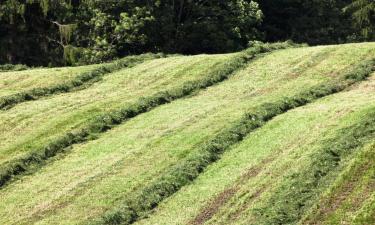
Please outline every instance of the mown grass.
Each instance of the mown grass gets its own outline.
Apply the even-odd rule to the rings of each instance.
[[[35,165],[41,164],[47,159],[54,156],[68,147],[74,144],[84,142],[98,134],[106,131],[128,119],[142,113],[146,112],[159,105],[167,103],[190,94],[195,91],[213,85],[226,79],[235,71],[246,65],[247,61],[252,59],[259,54],[278,49],[290,47],[291,45],[287,43],[279,43],[270,45],[266,44],[257,46],[237,54],[194,57],[190,57],[198,70],[194,72],[189,66],[187,58],[183,58],[184,68],[179,72],[174,66],[175,73],[173,77],[176,83],[172,83],[170,75],[156,72],[159,77],[156,82],[149,79],[142,80],[145,84],[141,93],[133,92],[121,97],[127,97],[128,104],[124,104],[119,98],[122,93],[121,88],[117,93],[112,90],[107,90],[106,94],[117,95],[117,102],[113,99],[103,99],[102,105],[110,103],[112,111],[104,113],[99,110],[93,112],[92,108],[98,106],[98,101],[95,101],[95,105],[91,104],[91,110],[84,112],[80,111],[75,116],[80,116],[80,119],[90,120],[78,129],[72,131],[67,133],[61,131],[61,125],[57,124],[56,131],[61,133],[53,140],[37,148],[27,144],[27,147],[32,150],[13,158],[11,154],[19,153],[19,145],[17,149],[5,150],[5,162],[0,167],[0,186],[5,184],[13,176],[27,171]],[[138,92],[140,87],[134,86],[130,86],[133,80],[129,80],[126,84],[125,88],[130,89],[135,88]],[[80,96],[88,101],[93,101],[87,93],[80,92],[78,96]],[[99,86],[96,90],[102,92],[106,89]],[[59,104],[62,100],[57,98],[54,102]],[[100,117],[93,117],[99,113],[102,113]],[[143,85],[140,81],[136,85]],[[70,124],[64,121],[65,126]],[[185,81],[183,75],[187,76]],[[48,134],[52,134],[49,129]],[[136,79],[140,79],[139,75]],[[88,92],[92,92],[92,88]],[[75,94],[74,98],[78,98]],[[37,130],[34,126],[33,130]],[[209,64],[211,58],[211,64]]]
[[[371,204],[375,203],[371,196],[375,194],[375,146],[373,140],[372,143],[368,144],[350,159],[349,165],[338,177],[334,183],[328,190],[323,193],[319,199],[314,205],[306,214],[299,224],[375,224],[375,210],[368,207]]]
[[[126,57],[122,59],[114,61],[114,62],[97,66],[90,66],[94,68],[87,71],[79,74],[70,79],[51,85],[44,84],[43,87],[35,87],[33,88],[29,86],[28,90],[24,90],[13,94],[0,97],[0,109],[7,109],[19,103],[38,99],[43,97],[60,93],[66,93],[78,88],[86,87],[95,82],[98,82],[104,75],[120,70],[120,69],[132,67],[148,60],[165,57],[163,54],[145,54],[143,55]],[[38,84],[43,81],[38,80]],[[57,80],[56,78],[51,80]]]
[[[52,224],[56,223],[73,224],[82,223],[101,216],[106,211],[121,203],[147,185],[151,185],[178,164],[183,163],[186,157],[197,156],[199,147],[207,140],[214,138],[219,131],[228,129],[250,109],[286,96],[291,96],[308,88],[328,81],[344,74],[360,59],[369,58],[368,52],[356,46],[349,46],[345,49],[334,47],[326,47],[293,49],[280,51],[257,60],[247,68],[232,77],[227,81],[201,92],[189,98],[178,100],[136,117],[104,134],[97,140],[73,147],[67,155],[54,162],[51,162],[39,172],[8,185],[1,191],[0,195],[3,200],[0,204],[1,223],[30,224]],[[349,48],[354,55],[346,54]]]
[[[136,221],[166,198],[172,195],[182,187],[192,181],[210,164],[218,160],[221,154],[233,145],[241,141],[244,137],[257,128],[262,126],[266,122],[274,117],[287,111],[293,108],[301,106],[311,102],[321,97],[335,93],[347,87],[346,79],[350,77],[354,81],[349,81],[349,85],[356,81],[364,79],[372,72],[375,65],[375,60],[372,60],[365,65],[355,69],[347,75],[343,81],[338,80],[328,84],[321,84],[296,94],[296,95],[264,104],[247,113],[243,118],[236,122],[228,129],[221,132],[199,149],[197,154],[189,157],[181,163],[167,172],[159,179],[147,186],[138,193],[128,197],[122,206],[107,213],[97,224],[130,224]],[[270,224],[274,224],[273,220]]]
[[[280,224],[274,220],[265,222],[258,215],[256,209],[268,199],[275,194],[276,187],[285,182],[286,177],[296,172],[304,171],[306,166],[313,162],[308,160],[310,156],[316,154],[316,150],[320,149],[322,137],[329,139],[341,134],[353,125],[359,127],[360,122],[373,119],[372,115],[375,105],[373,91],[375,87],[375,80],[364,83],[352,90],[327,97],[310,105],[296,109],[274,118],[268,123],[250,135],[241,143],[225,153],[219,161],[208,167],[206,171],[191,184],[183,188],[173,196],[161,204],[148,218],[138,221],[136,225],[158,224]],[[273,206],[267,205],[269,209],[277,207],[288,211],[288,204],[294,204],[296,199],[289,196],[280,202],[274,202]],[[306,179],[297,184],[296,188],[308,180],[308,176]],[[287,211],[284,216],[292,215]],[[288,224],[284,220],[281,224]]]
[[[0,178],[2,182],[8,180],[10,175],[27,170],[29,161],[39,161],[51,156],[72,144],[84,141],[93,133],[108,129],[108,125],[112,124],[112,118],[98,117],[115,109],[125,109],[119,113],[120,118],[130,117],[147,108],[147,101],[141,99],[142,96],[156,95],[160,91],[177,87],[186,82],[205,77],[215,67],[231,58],[230,54],[220,56],[202,56],[186,58],[182,57],[154,60],[133,68],[124,70],[105,76],[102,82],[96,83],[92,87],[77,92],[64,94],[19,105],[9,110],[0,113],[0,119],[5,122],[0,125],[2,131],[0,151],[0,162],[2,166]],[[106,124],[106,119],[110,121]]]
[[[29,90],[35,88],[39,88],[58,84],[67,80],[69,80],[81,73],[87,72],[96,68],[100,65],[89,65],[91,66],[70,67],[54,68],[32,69],[23,71],[5,72],[0,72],[0,97],[11,95],[18,93],[22,91]]]
[[[363,146],[365,142],[375,137],[375,110],[373,108],[367,112],[364,118],[360,119],[357,123],[338,131],[334,137],[323,141],[320,147],[306,159],[310,162],[305,164],[304,168],[285,177],[279,186],[275,188],[273,193],[268,200],[261,204],[261,206],[255,209],[257,214],[256,219],[256,224],[295,224],[301,219],[304,213],[308,210],[317,199],[317,195],[323,192],[329,185],[340,170],[345,164],[345,160],[354,152]]]

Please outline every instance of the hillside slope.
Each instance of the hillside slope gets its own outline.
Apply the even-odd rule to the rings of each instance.
[[[81,88],[41,95],[32,101],[21,101],[11,107],[0,110],[0,224],[215,224],[341,224],[375,224],[375,160],[372,156],[375,148],[375,42],[345,45],[289,48],[283,45],[256,47],[241,53],[217,55],[151,57],[122,68],[109,70],[95,82]],[[58,85],[69,77],[74,80],[75,71],[63,68],[73,74],[60,73],[47,84],[48,76],[34,74],[34,70],[21,72],[25,84],[18,85],[14,76],[1,73],[9,87],[0,93],[7,96],[35,88]],[[82,72],[98,69],[99,65],[76,69]]]

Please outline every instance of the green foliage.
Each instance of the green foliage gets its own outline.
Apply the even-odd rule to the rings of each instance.
[[[371,0],[278,0],[263,0],[258,3],[252,0],[206,1],[197,1],[175,0],[170,1],[152,0],[121,0],[109,2],[105,0],[4,0],[0,6],[0,63],[19,63],[31,65],[55,65],[99,63],[127,55],[148,52],[182,53],[187,54],[231,52],[244,49],[249,41],[259,40],[276,41],[292,40],[299,43],[320,44],[341,43],[374,39],[374,19],[375,3]]]
[[[16,64],[19,63],[30,65],[46,66],[49,64],[60,65],[64,64],[63,59],[63,50],[59,30],[55,23],[56,21],[67,22],[74,16],[73,9],[72,0],[29,0],[25,1],[17,0],[6,0],[0,3],[0,62]]]
[[[253,1],[238,0],[222,1],[215,0],[211,1],[187,1],[181,0],[175,1],[171,4],[166,2],[161,2],[155,13],[156,22],[157,26],[161,28],[161,36],[154,42],[168,44],[161,47],[168,51],[176,51],[184,53],[191,54],[202,52],[210,53],[219,52],[227,52],[246,48],[247,42],[257,39],[259,35],[256,28],[260,23],[263,15],[259,8],[257,3]]]
[[[21,62],[29,64],[58,64],[72,63],[72,49],[68,44],[80,49],[77,60],[81,63],[103,62],[119,56],[148,52],[201,53],[227,52],[246,48],[246,43],[258,37],[257,26],[261,20],[262,14],[258,8],[258,4],[252,1],[239,0],[198,2],[181,0],[165,1],[156,0],[146,1],[123,0],[110,2],[103,0],[87,1],[53,0],[29,0],[25,2],[20,0],[7,0],[0,4],[1,11],[0,16],[1,25],[0,32],[10,34],[0,38],[0,61],[14,63]],[[41,46],[38,50],[30,46]],[[27,46],[19,52],[20,46]],[[28,59],[32,57],[36,59]]]
[[[342,8],[349,4],[351,0],[315,0],[311,1],[301,0],[280,0],[276,1],[272,0],[264,0],[260,2],[261,9],[265,15],[263,25],[261,29],[265,32],[266,40],[270,41],[291,39],[296,42],[304,42],[313,45],[319,44],[338,43],[346,42],[351,35],[357,31],[352,28],[350,18],[347,14],[343,13]]]
[[[5,65],[0,65],[0,72],[3,71],[3,72],[6,71],[20,71],[29,69],[29,67],[25,65],[19,64],[13,65],[15,64],[3,64]]]
[[[355,24],[359,26],[362,30],[362,34],[366,39],[375,38],[375,2],[371,0],[354,0],[352,3],[345,8],[346,11],[350,11],[352,14],[353,19],[355,20]]]

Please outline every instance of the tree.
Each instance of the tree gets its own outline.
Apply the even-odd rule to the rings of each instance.
[[[354,0],[351,4],[346,7],[345,10],[351,12],[356,25],[360,27],[363,35],[365,39],[370,40],[371,38],[375,39],[375,2],[372,0]]]
[[[64,49],[62,45],[63,39],[59,38],[62,30],[67,35],[68,27],[59,24],[69,20],[73,16],[72,10],[74,1],[66,0],[28,0],[24,1],[20,0],[5,0],[0,6],[0,61],[11,63],[22,63],[30,65],[34,65],[63,64],[62,56]],[[57,23],[62,26],[56,26]],[[60,23],[55,21],[61,21]]]
[[[341,10],[352,0],[266,0],[262,0],[260,3],[261,9],[265,17],[261,30],[265,33],[265,37],[267,41],[272,41],[292,39],[297,42],[306,42],[313,45],[319,44],[344,43],[354,31],[350,17]]]
[[[212,53],[234,51],[245,48],[248,42],[259,38],[259,33],[256,28],[261,23],[262,14],[256,2],[244,0],[231,0],[227,1],[215,0],[208,1],[176,0],[167,1],[155,0],[123,0],[115,1],[95,0],[82,3],[81,9],[89,17],[83,20],[91,21],[79,27],[81,33],[89,33],[83,56],[87,62],[98,62],[107,60],[113,57],[149,51],[160,51],[174,53],[194,54],[199,53]]]
[[[160,43],[164,50],[168,51],[192,54],[203,52],[209,53],[234,51],[245,48],[248,42],[259,37],[259,33],[256,28],[261,23],[262,15],[257,3],[253,1],[237,0],[219,1],[221,0],[197,1],[177,0],[179,1],[161,1],[154,12],[154,16],[156,19],[157,27],[162,29],[160,37],[156,42],[162,42],[167,44]]]

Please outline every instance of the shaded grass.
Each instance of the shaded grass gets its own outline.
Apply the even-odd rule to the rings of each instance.
[[[203,145],[197,154],[191,156],[175,167],[168,171],[158,179],[144,188],[141,192],[136,192],[125,200],[122,206],[106,213],[101,220],[96,221],[95,224],[130,224],[147,214],[161,202],[179,190],[180,188],[194,180],[208,165],[218,160],[221,154],[233,145],[241,141],[244,137],[257,128],[261,126],[266,122],[276,116],[296,107],[304,105],[324,96],[335,93],[344,89],[358,81],[363,80],[372,73],[375,64],[375,60],[369,60],[356,67],[350,73],[346,74],[342,80],[338,80],[314,87],[293,97],[286,98],[270,103],[262,105],[253,111],[246,114],[243,119],[235,123],[232,127],[221,132],[210,141]]]
[[[197,90],[211,86],[228,78],[235,71],[245,66],[248,61],[254,58],[258,54],[274,50],[286,48],[293,45],[284,43],[268,45],[267,44],[254,47],[243,52],[213,71],[205,77],[199,80],[186,82],[180,86],[166,91],[159,92],[149,97],[140,98],[137,102],[125,107],[107,113],[91,121],[83,127],[74,131],[62,135],[43,148],[34,150],[14,160],[8,162],[0,167],[0,186],[2,186],[14,176],[24,173],[37,165],[42,165],[45,160],[54,156],[58,153],[63,151],[68,147],[74,144],[85,142],[94,138],[98,135],[127,120],[140,114],[148,111],[160,105],[168,103],[174,100],[188,95]]]
[[[0,109],[8,109],[13,106],[20,103],[27,101],[36,100],[42,97],[60,93],[64,93],[72,91],[75,89],[84,85],[88,85],[91,83],[99,81],[103,75],[125,68],[131,67],[151,59],[160,58],[165,56],[161,54],[145,54],[143,55],[126,57],[109,64],[99,67],[87,72],[85,72],[75,77],[71,80],[58,84],[46,87],[40,87],[7,96],[0,97]]]

